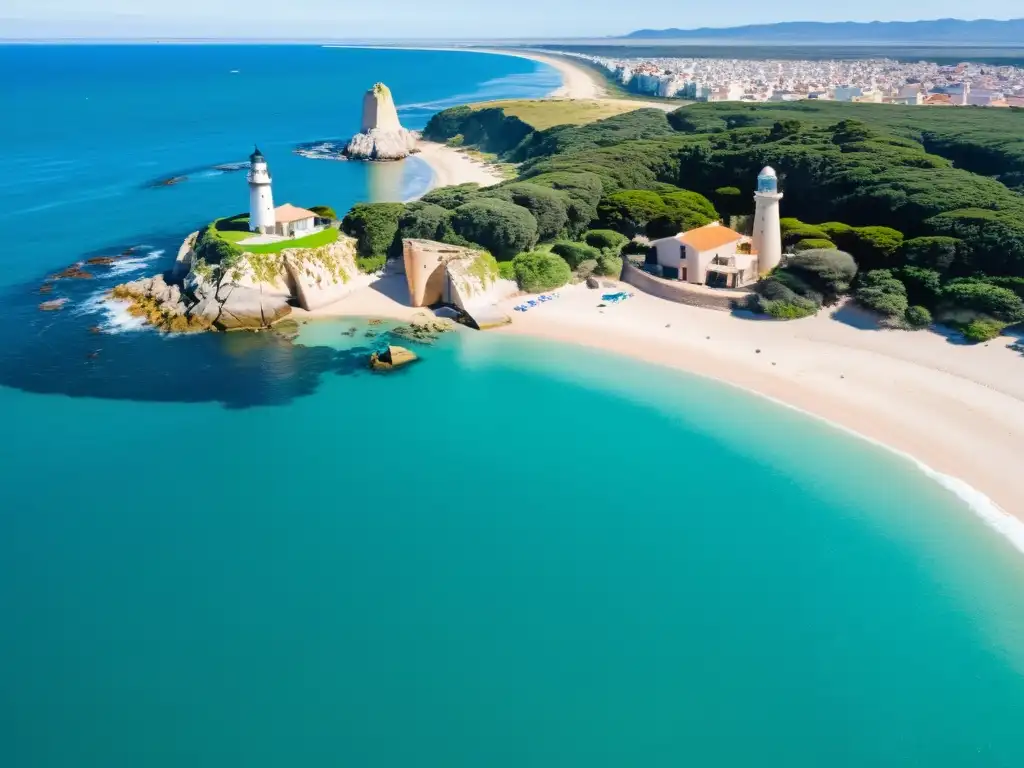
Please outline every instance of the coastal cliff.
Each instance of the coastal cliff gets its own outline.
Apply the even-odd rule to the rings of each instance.
[[[403,243],[403,260],[411,306],[428,306],[441,302],[453,305],[463,311],[475,326],[482,329],[511,322],[509,317],[495,307],[498,302],[518,292],[519,288],[515,281],[500,278],[497,263],[493,256],[485,251],[419,239],[405,239]]]
[[[417,135],[401,126],[391,92],[384,83],[377,83],[364,95],[362,111],[361,132],[350,139],[343,154],[352,159],[379,160],[395,160],[404,158],[415,151]]]
[[[276,253],[244,253],[228,262],[209,264],[195,252],[200,232],[189,234],[183,243],[167,280],[161,275],[119,285],[111,293],[112,298],[130,302],[130,311],[159,329],[176,332],[207,330],[235,330],[268,328],[291,313],[293,303],[306,310],[313,310],[338,300],[358,285],[355,240],[341,235],[336,242],[314,248],[289,248]]]

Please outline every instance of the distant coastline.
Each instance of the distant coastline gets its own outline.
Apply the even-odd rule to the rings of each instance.
[[[599,74],[583,65],[576,64],[567,58],[530,50],[477,48],[446,48],[393,46],[405,50],[441,50],[509,56],[527,59],[550,66],[559,72],[562,84],[544,97],[550,99],[594,99],[604,97],[607,92],[604,80]],[[430,183],[417,196],[421,196],[434,188],[469,183],[491,186],[505,180],[498,170],[471,157],[463,151],[432,142],[420,141],[419,152],[413,157],[429,165],[433,175]],[[386,48],[391,46],[329,46],[331,47]]]

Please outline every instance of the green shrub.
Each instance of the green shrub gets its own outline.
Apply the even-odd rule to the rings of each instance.
[[[626,245],[631,242],[629,238],[622,234],[613,230],[590,230],[584,234],[583,238],[586,243],[591,246],[598,249],[612,251],[616,253],[620,253]]]
[[[570,268],[575,269],[583,262],[589,260],[596,260],[601,256],[601,252],[596,248],[587,244],[569,241],[559,241],[551,246],[551,252],[561,257],[569,264]]]
[[[794,218],[783,217],[780,221],[780,226],[782,237],[783,245],[787,247],[791,247],[801,240],[808,239],[829,240],[829,236],[826,231],[816,226],[804,223]]]
[[[236,245],[221,238],[217,233],[217,225],[222,224],[225,220],[209,224],[205,230],[200,231],[195,243],[194,249],[197,262],[201,260],[205,264],[211,266],[219,265],[224,271],[236,264],[242,256],[243,249]]]
[[[531,293],[535,293],[554,289],[564,285],[570,281],[572,274],[568,264],[558,255],[546,252],[533,251],[519,254],[512,260],[517,281],[521,289]]]
[[[822,231],[826,233],[827,238],[833,242],[839,243],[842,237],[848,235],[854,229],[850,225],[840,222],[826,222],[816,226]]]
[[[932,322],[932,316],[928,309],[922,306],[917,305],[908,307],[904,317],[907,324],[910,328],[917,329],[928,327]]]
[[[817,313],[819,306],[812,301],[798,296],[795,300],[787,301],[765,301],[761,303],[762,312],[774,318],[786,320],[807,317]]]
[[[823,296],[825,303],[832,303],[841,295],[848,291],[857,272],[857,265],[852,256],[846,252],[834,249],[813,249],[790,255],[781,270],[793,273],[800,277],[809,285]]]
[[[893,265],[903,240],[903,233],[889,227],[870,226],[854,228],[846,235],[839,235],[838,244],[853,256],[861,270],[869,270]]]
[[[799,294],[787,284],[788,278],[780,279],[778,273],[771,277],[765,278],[754,285],[753,292],[746,301],[746,307],[752,311],[779,319],[797,319],[815,314],[820,307],[820,303],[811,298]]]
[[[1007,324],[1003,322],[990,318],[978,318],[962,327],[962,333],[967,340],[975,343],[979,343],[991,340],[1001,335]]]
[[[574,271],[578,279],[585,279],[595,274],[598,268],[598,261],[591,259],[580,263],[575,269]]]
[[[330,206],[313,206],[308,209],[321,218],[332,220],[337,220],[338,218],[334,208]]]
[[[398,254],[401,248],[401,243],[397,236],[400,218],[405,209],[404,203],[361,203],[355,205],[342,220],[342,230],[357,239],[357,252],[362,257],[379,256],[386,256],[390,253]]]
[[[621,276],[622,266],[622,260],[620,256],[614,254],[602,253],[597,260],[597,265],[594,271],[597,275],[612,277],[617,279]]]
[[[499,277],[502,279],[511,280],[516,280],[515,268],[512,261],[505,261],[501,262],[498,262]]]
[[[902,319],[905,315],[909,307],[906,288],[902,282],[895,278],[890,270],[874,270],[864,275],[855,293],[856,300],[862,305],[891,319],[895,318]]]
[[[461,134],[457,134],[446,140],[445,144],[449,147],[455,148],[460,147],[464,144],[464,136]]]
[[[366,257],[360,256],[356,258],[356,263],[359,270],[364,273],[368,274],[372,274],[377,272],[383,268],[386,262],[387,255],[375,255]]]
[[[906,266],[894,272],[894,276],[906,286],[909,303],[932,308],[936,306],[941,292],[941,277],[939,272],[935,270],[917,266]]]
[[[828,239],[818,238],[808,238],[798,241],[793,247],[794,252],[816,249],[836,249],[835,244]]]
[[[1005,323],[1017,323],[1024,319],[1024,301],[1012,291],[1006,288],[971,279],[960,279],[949,282],[942,290],[941,302],[947,310],[958,311],[966,310],[994,318]]]
[[[485,198],[471,201],[455,209],[452,226],[456,234],[468,241],[482,246],[500,260],[510,260],[515,254],[533,247],[537,241],[537,222],[529,210],[513,203],[498,199]]]

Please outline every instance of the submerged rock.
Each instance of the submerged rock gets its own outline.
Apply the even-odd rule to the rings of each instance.
[[[53,276],[52,279],[92,279],[94,276],[90,273],[81,269],[80,264],[76,264],[70,266]]]
[[[369,360],[370,368],[375,371],[382,372],[386,372],[413,363],[419,359],[417,355],[411,351],[401,346],[389,345],[385,350],[372,353]]]
[[[62,309],[69,299],[65,298],[59,298],[52,300],[43,302],[39,304],[39,309],[42,311],[56,311]]]

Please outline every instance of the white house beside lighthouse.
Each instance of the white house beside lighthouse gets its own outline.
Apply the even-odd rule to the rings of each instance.
[[[249,188],[250,205],[249,218],[250,231],[262,233],[274,233],[276,223],[271,186],[271,176],[268,169],[266,159],[256,146],[250,157],[250,169],[247,177]]]
[[[755,196],[755,212],[752,236],[752,250],[758,256],[758,270],[763,276],[779,265],[782,257],[782,246],[779,205],[783,195],[778,189],[778,178],[773,168],[766,166],[758,176]]]

